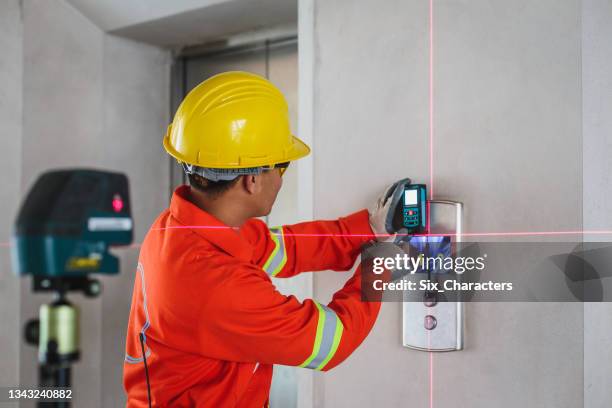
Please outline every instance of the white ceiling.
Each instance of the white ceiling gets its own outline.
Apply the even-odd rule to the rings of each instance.
[[[297,0],[125,0],[66,0],[74,7],[104,31],[136,40],[160,46],[181,46],[199,44],[242,32],[297,22]]]

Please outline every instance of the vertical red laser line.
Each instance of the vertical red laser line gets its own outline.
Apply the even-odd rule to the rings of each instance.
[[[433,0],[429,0],[429,171],[430,175],[429,186],[429,195],[430,199],[433,199],[434,193],[433,168],[434,124],[434,53],[433,40],[434,36],[433,23]]]
[[[434,194],[433,169],[433,154],[434,132],[434,53],[433,38],[434,34],[433,23],[433,0],[429,0],[429,171],[430,175],[429,186],[429,197],[432,201]],[[433,352],[429,350],[429,408],[433,408]],[[430,233],[430,218],[429,203],[427,203],[427,232]],[[428,348],[431,348],[431,334],[428,330]]]
[[[429,351],[429,408],[433,408],[433,352]],[[428,348],[430,350],[431,350],[431,330],[427,330]]]
[[[429,401],[430,399],[429,408],[433,408],[433,356],[434,352],[429,352],[429,381],[430,385],[429,390]]]

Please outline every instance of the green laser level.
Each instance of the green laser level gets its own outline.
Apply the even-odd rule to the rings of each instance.
[[[38,345],[39,381],[41,386],[70,387],[71,364],[80,358],[78,309],[67,300],[67,292],[80,291],[91,298],[101,294],[101,282],[88,276],[93,273],[114,274],[119,273],[119,259],[109,253],[110,246],[131,244],[133,237],[133,223],[131,215],[127,176],[123,174],[103,171],[82,169],[72,169],[46,172],[38,178],[28,193],[19,211],[12,240],[12,256],[14,273],[21,276],[31,275],[33,292],[55,292],[54,302],[40,306],[39,318],[28,322],[25,328],[25,340],[32,345]],[[55,402],[43,406],[68,407],[68,402]]]

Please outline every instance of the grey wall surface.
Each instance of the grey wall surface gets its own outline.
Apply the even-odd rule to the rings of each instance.
[[[100,159],[99,151],[89,146],[102,146],[102,110],[103,34],[77,12],[62,2],[54,1],[50,2],[33,0],[23,3],[24,21],[24,122],[22,168],[22,190],[24,194],[39,173],[49,168],[80,166],[94,167]],[[72,300],[78,303],[81,313],[81,327],[82,353],[88,357],[74,367],[73,373],[83,390],[88,390],[92,398],[98,401],[101,395],[99,375],[94,375],[101,365],[101,354],[98,350],[102,336],[100,322],[100,299],[85,301],[82,296],[71,296]],[[20,384],[24,386],[37,384],[36,348],[22,343],[20,361],[21,365]],[[37,316],[40,303],[49,301],[52,296],[31,294],[29,280],[21,284],[21,305],[23,322]]]
[[[584,230],[612,230],[612,190],[610,189],[612,169],[611,165],[612,149],[612,48],[609,44],[612,37],[612,3],[607,0],[584,0],[582,19],[583,32],[582,49],[583,118],[584,147],[583,151],[584,173]],[[610,369],[612,363],[612,303],[587,303],[584,308],[585,321],[584,352],[585,356],[584,369],[585,376],[584,389],[586,407],[601,407],[609,405],[612,392],[609,387]],[[593,241],[610,240],[611,236],[597,236],[585,234],[585,240]],[[612,278],[606,278],[603,283],[607,291],[612,290]]]
[[[106,36],[104,44],[105,55],[103,87],[104,91],[105,127],[104,133],[116,143],[106,143],[104,157],[106,167],[126,172],[130,177],[133,208],[136,228],[135,243],[141,242],[153,221],[169,203],[168,157],[160,144],[169,120],[169,79],[170,57],[167,51],[111,36]],[[138,248],[118,250],[122,268],[120,276],[104,278],[105,291],[102,300],[101,391],[101,407],[119,407],[125,404],[122,382],[125,334],[131,301],[135,268],[138,256]]]
[[[465,204],[465,231],[578,230],[582,228],[581,48],[580,1],[443,0],[434,2],[434,197],[458,200]],[[313,0],[315,49],[312,61],[314,74],[314,218],[334,218],[370,204],[388,183],[406,176],[429,184],[429,18],[428,1],[323,1]],[[467,304],[466,350],[433,355],[433,407],[583,407],[583,305],[550,303],[512,304]],[[315,407],[430,406],[429,354],[401,347],[401,304],[385,303],[373,332],[358,351],[341,366],[328,373],[315,374]],[[346,278],[347,274],[315,274],[315,297],[325,302]]]
[[[0,322],[2,326],[0,333],[0,386],[15,386],[19,384],[19,338],[21,331],[20,323],[19,282],[13,275],[11,269],[9,243],[12,218],[16,211],[20,196],[22,117],[23,27],[19,0],[0,1],[0,75],[0,131],[0,138],[2,145],[0,152],[0,212],[0,263]]]
[[[25,192],[41,171],[57,167],[82,167],[108,169],[127,173],[130,180],[133,213],[136,227],[135,242],[140,242],[151,223],[168,203],[168,161],[161,144],[169,115],[169,76],[170,56],[167,51],[107,35],[63,0],[25,0],[23,4],[23,60],[23,79],[17,74],[10,76],[20,90],[23,86],[23,136],[17,145],[22,152],[12,152],[21,159],[13,173],[22,175],[17,196]],[[71,295],[70,299],[81,308],[81,361],[74,366],[75,406],[122,406],[125,402],[121,382],[125,335],[138,248],[113,250],[121,258],[121,274],[103,279],[105,290],[101,298],[87,299],[80,295]],[[36,349],[21,343],[19,333],[15,331],[12,348],[19,348],[21,369],[18,383],[22,386],[37,384]],[[21,309],[21,324],[38,314],[38,306],[51,297],[31,293],[29,282],[24,279],[17,302]],[[2,223],[4,235],[8,235],[13,216],[12,212]],[[9,302],[2,298],[2,314]],[[17,13],[15,25],[21,21]],[[0,370],[7,370],[2,361]],[[11,154],[7,149],[2,154]]]

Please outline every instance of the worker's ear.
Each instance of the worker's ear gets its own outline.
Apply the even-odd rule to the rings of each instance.
[[[261,175],[246,175],[242,177],[243,179],[243,185],[246,191],[251,194],[256,194],[260,192],[262,188],[262,179]]]

